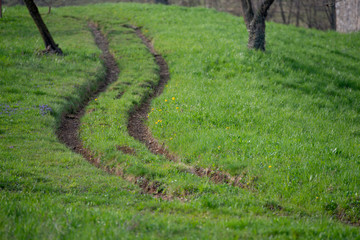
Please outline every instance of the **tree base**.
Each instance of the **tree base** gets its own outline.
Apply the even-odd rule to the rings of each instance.
[[[39,51],[39,53],[37,54],[42,55],[57,55],[62,56],[63,54],[62,50],[60,48],[54,49],[49,46],[44,50]]]

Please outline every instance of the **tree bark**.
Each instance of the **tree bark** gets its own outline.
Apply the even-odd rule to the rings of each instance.
[[[293,7],[293,0],[290,0],[289,12],[288,17],[287,24],[290,24],[291,22],[292,13]]]
[[[330,0],[326,5],[325,9],[330,25],[330,26],[332,30],[336,30],[336,15],[335,0]]]
[[[2,0],[0,0],[0,18],[2,18]]]
[[[282,1],[283,0],[278,0],[279,5],[282,19],[284,24],[286,24],[286,19],[283,6]]]
[[[253,20],[254,16],[253,7],[252,9],[252,4],[251,0],[241,0],[241,4],[244,17],[244,19],[247,29],[251,28],[250,27],[251,21]]]
[[[296,26],[299,27],[300,19],[300,0],[297,0],[297,5],[296,20]]]
[[[265,21],[269,7],[273,4],[274,0],[267,0],[263,1],[256,13],[254,14],[251,0],[241,0],[244,17],[248,32],[249,32],[248,48],[253,49],[265,51]]]
[[[155,1],[156,4],[160,4],[169,5],[169,4],[168,0],[155,0]]]
[[[29,11],[29,12],[35,23],[43,39],[45,46],[46,50],[45,51],[49,53],[54,53],[60,55],[64,54],[63,53],[62,51],[54,41],[47,27],[43,21],[37,7],[33,1],[34,0],[24,0],[24,2]]]

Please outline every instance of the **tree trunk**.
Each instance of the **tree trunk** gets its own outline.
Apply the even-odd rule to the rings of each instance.
[[[282,0],[278,0],[279,5],[282,19],[284,24],[286,24],[286,19],[284,10],[282,2]]]
[[[242,9],[245,23],[248,30],[249,31],[250,26],[252,19],[253,21],[254,15],[251,0],[241,0]]]
[[[312,12],[312,7],[310,7],[308,2],[304,3],[302,0],[301,3],[303,7],[305,14],[306,19],[306,23],[308,27],[308,28],[312,28],[312,16],[311,18]]]
[[[45,51],[49,53],[53,53],[61,55],[64,53],[62,51],[54,41],[51,35],[42,19],[37,7],[33,1],[34,0],[24,0],[24,2],[29,11],[29,12],[35,23],[43,39],[45,46],[46,50]]]
[[[265,17],[263,16],[259,16],[258,19],[254,20],[251,25],[249,31],[249,37],[248,44],[248,48],[253,49],[258,49],[264,51],[265,51]]]
[[[263,1],[256,13],[254,14],[251,0],[241,0],[244,17],[245,22],[249,33],[248,48],[253,49],[265,51],[265,21],[269,7],[273,4],[274,0],[267,0]]]
[[[169,4],[168,0],[155,0],[155,1],[156,4],[160,4],[169,5]]]
[[[331,6],[330,9],[331,7],[330,14],[331,12],[330,16],[331,14],[330,20],[331,18],[330,22],[331,20],[331,28],[332,30],[336,30],[336,13],[335,0],[334,2]],[[360,9],[360,7],[358,7],[358,12]]]
[[[297,5],[296,20],[296,26],[299,27],[299,26],[300,20],[299,22],[300,18],[300,0],[297,0]]]
[[[2,18],[2,0],[0,0],[0,18]]]
[[[288,17],[287,24],[290,24],[291,22],[292,13],[293,7],[293,0],[290,0],[289,12]]]
[[[325,11],[326,12],[330,25],[330,26],[332,30],[336,30],[336,15],[335,0],[331,0],[326,4]]]

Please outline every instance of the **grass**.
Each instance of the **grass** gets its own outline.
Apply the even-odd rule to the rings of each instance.
[[[267,53],[246,50],[247,35],[243,20],[227,14],[205,9],[127,4],[103,4],[84,7],[55,8],[45,19],[55,39],[65,53],[64,57],[38,56],[37,51],[43,47],[34,25],[24,7],[7,8],[6,16],[0,21],[2,35],[0,49],[0,96],[1,108],[0,123],[1,157],[0,176],[0,233],[1,238],[144,238],[234,238],[321,239],[358,238],[360,229],[340,222],[359,223],[359,186],[360,155],[359,148],[359,80],[360,71],[357,64],[359,52],[359,34],[342,35],[337,33],[300,29],[271,23],[267,25]],[[120,167],[128,174],[145,177],[160,183],[169,196],[185,197],[187,201],[165,201],[141,194],[140,189],[119,177],[109,175],[94,167],[59,143],[55,134],[62,111],[73,111],[104,73],[97,48],[86,24],[87,19],[97,22],[107,36],[121,72],[117,81],[90,103],[82,120],[81,137],[87,147],[96,155],[101,156],[101,164],[113,167]],[[129,23],[140,26],[169,64],[171,79],[163,94],[153,101],[148,123],[155,137],[168,146],[187,165],[209,167],[242,176],[249,189],[241,189],[222,184],[215,184],[204,178],[199,178],[184,171],[183,165],[170,162],[162,157],[151,154],[144,146],[128,136],[126,128],[129,111],[142,102],[151,91],[149,84],[158,82],[157,68],[150,53],[131,30],[122,26]],[[127,155],[117,150],[117,146],[129,146],[136,150],[136,156]]]

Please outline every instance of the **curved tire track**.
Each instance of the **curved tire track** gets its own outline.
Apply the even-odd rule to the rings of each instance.
[[[137,108],[132,112],[130,114],[128,121],[128,130],[129,134],[137,140],[145,144],[151,152],[155,154],[164,155],[168,159],[177,162],[177,157],[169,152],[164,145],[160,145],[158,141],[153,137],[149,129],[144,123],[147,119],[148,114],[150,111],[150,104],[152,99],[159,96],[163,91],[166,84],[169,80],[170,76],[167,63],[161,55],[156,52],[150,40],[145,37],[141,32],[140,28],[134,26],[124,25],[126,27],[134,29],[136,34],[143,42],[154,57],[156,62],[160,69],[159,73],[160,79],[157,86],[152,86],[153,91],[147,99]]]
[[[96,91],[87,93],[89,95],[81,104],[78,110],[73,114],[62,114],[60,126],[56,133],[60,141],[76,153],[80,154],[88,161],[97,167],[104,170],[110,174],[114,174],[123,177],[124,179],[137,185],[142,189],[143,193],[150,194],[157,198],[161,198],[165,200],[169,200],[172,198],[169,197],[160,190],[161,184],[157,182],[149,182],[145,177],[137,177],[129,175],[125,175],[121,169],[113,169],[100,165],[100,158],[95,157],[88,149],[84,148],[79,137],[80,118],[85,114],[85,108],[91,100],[106,90],[107,86],[118,79],[119,70],[114,56],[110,53],[107,40],[98,28],[98,26],[94,23],[87,24],[93,33],[96,45],[101,49],[102,53],[101,57],[104,61],[104,64],[106,68],[106,73],[104,81],[100,82]]]
[[[243,177],[241,176],[232,176],[228,173],[223,171],[213,170],[209,168],[195,167],[179,162],[179,157],[169,151],[165,146],[160,144],[152,135],[151,132],[144,122],[145,122],[150,111],[150,104],[152,99],[161,95],[167,82],[170,80],[170,76],[167,63],[161,55],[156,52],[150,40],[143,35],[139,27],[128,25],[123,25],[125,27],[133,29],[139,38],[141,38],[143,42],[154,57],[156,62],[160,69],[159,73],[160,79],[157,86],[152,86],[154,90],[152,94],[137,108],[131,113],[128,122],[128,131],[131,136],[145,144],[150,151],[155,154],[163,155],[168,159],[172,161],[177,162],[184,167],[186,171],[201,177],[207,177],[215,183],[226,183],[233,186],[244,188],[249,188],[246,184],[241,181]]]

